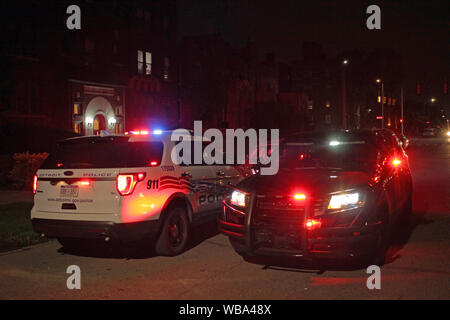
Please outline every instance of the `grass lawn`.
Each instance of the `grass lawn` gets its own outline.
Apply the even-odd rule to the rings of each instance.
[[[29,202],[22,202],[10,204],[0,205],[0,252],[3,252],[43,242],[48,241],[45,237],[41,237],[38,233],[34,232],[31,225],[30,214],[33,204]]]

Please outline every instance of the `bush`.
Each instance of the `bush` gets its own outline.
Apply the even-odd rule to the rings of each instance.
[[[28,190],[32,189],[33,179],[34,175],[48,155],[46,152],[42,153],[31,153],[27,152],[25,153],[17,153],[13,155],[13,167],[9,174],[9,177],[12,182],[12,187],[17,189]]]

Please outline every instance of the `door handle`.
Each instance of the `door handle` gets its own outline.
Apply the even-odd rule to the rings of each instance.
[[[191,173],[187,172],[184,172],[180,175],[184,178],[191,179],[192,177]]]

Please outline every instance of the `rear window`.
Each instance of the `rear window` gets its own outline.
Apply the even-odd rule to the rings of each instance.
[[[163,146],[162,142],[138,142],[116,141],[98,139],[79,142],[67,141],[59,143],[55,149],[44,162],[41,169],[70,169],[93,168],[118,168],[141,167],[150,166],[150,162],[156,162],[160,165],[163,151]]]

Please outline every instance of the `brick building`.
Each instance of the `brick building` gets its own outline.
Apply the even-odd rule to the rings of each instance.
[[[142,125],[168,125],[178,120],[176,42],[176,1],[139,0],[117,1],[98,0],[94,1],[84,0],[75,2],[64,1],[16,1],[1,12],[9,12],[3,22],[2,37],[3,47],[1,51],[2,81],[0,96],[1,121],[24,124],[28,123],[63,128],[82,134],[95,134],[102,130],[118,133]],[[66,28],[67,6],[77,4],[81,10],[81,30],[70,30]]]

